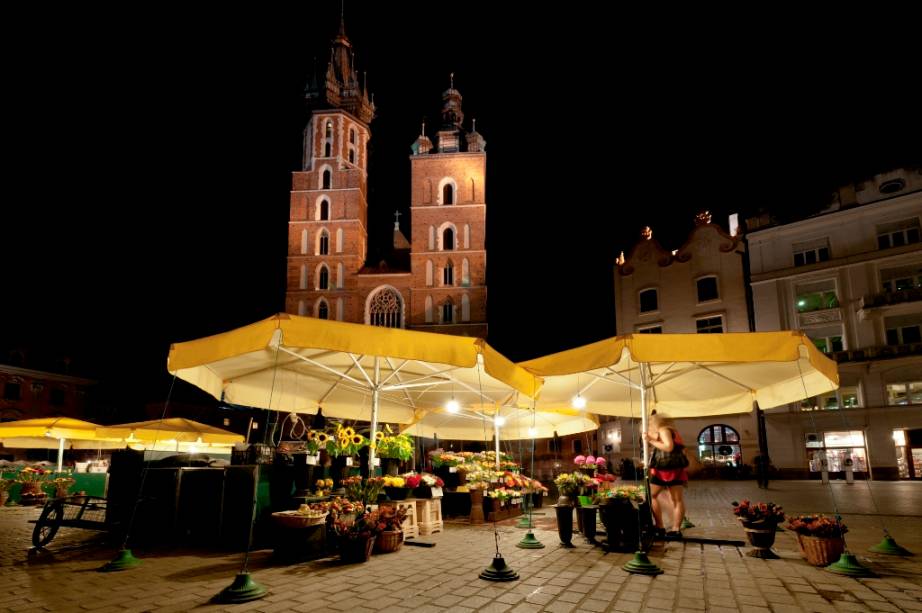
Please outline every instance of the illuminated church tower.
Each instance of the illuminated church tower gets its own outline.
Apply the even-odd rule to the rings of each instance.
[[[411,211],[412,241],[408,241],[395,220],[391,256],[378,262],[365,264],[368,249],[367,150],[375,107],[355,68],[352,46],[341,23],[325,72],[314,75],[307,87],[306,98],[312,114],[305,131],[302,169],[293,173],[290,206],[286,308],[288,312],[328,319],[486,337],[485,234],[485,140],[475,131],[464,130],[460,93],[452,85],[443,95],[442,123],[434,147],[423,131],[411,148]]]

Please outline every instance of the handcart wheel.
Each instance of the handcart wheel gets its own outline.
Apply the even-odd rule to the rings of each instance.
[[[53,539],[61,525],[63,518],[63,505],[59,502],[55,502],[47,505],[43,510],[39,518],[33,531],[32,539],[33,545],[37,548],[41,548]]]

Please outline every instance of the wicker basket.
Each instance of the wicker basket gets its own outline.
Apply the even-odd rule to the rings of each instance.
[[[296,511],[284,511],[272,513],[273,521],[278,525],[288,528],[300,528],[320,524],[325,522],[327,515],[326,513],[318,517],[309,517]]]
[[[845,549],[845,544],[843,538],[832,538],[798,535],[798,539],[804,556],[809,564],[817,566],[826,566],[837,561]]]
[[[403,531],[383,531],[379,533],[376,538],[374,549],[375,552],[388,553],[399,551],[403,542]]]

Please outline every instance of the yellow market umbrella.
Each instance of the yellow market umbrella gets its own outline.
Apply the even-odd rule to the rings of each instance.
[[[16,437],[12,438],[0,438],[3,447],[8,448],[33,449],[55,449],[59,448],[61,439],[57,439],[42,437]],[[67,439],[64,447],[71,449],[114,449],[123,448],[127,445],[123,441],[89,440],[79,440]]]
[[[534,411],[530,409],[511,407],[501,407],[499,411],[499,432],[503,440],[511,440],[549,438],[556,434],[562,436],[596,430],[600,426],[597,417],[587,412],[564,408],[553,411]],[[444,409],[436,409],[422,413],[414,423],[402,429],[402,433],[406,433],[415,436],[433,438],[437,434],[439,438],[453,440],[473,440],[482,441],[492,436],[494,428],[494,411],[490,409],[482,413],[464,410],[457,413],[451,413]]]
[[[644,432],[649,410],[656,408],[677,418],[749,412],[755,400],[765,409],[834,390],[839,386],[836,364],[821,353],[807,336],[799,332],[776,332],[709,334],[642,334],[621,336],[520,363],[522,367],[543,378],[545,382],[536,404],[539,409],[568,407],[584,403],[586,411],[605,415],[632,416],[632,402],[639,401]],[[644,445],[644,463],[648,465],[648,447]]]
[[[162,420],[155,420],[122,424],[97,428],[96,432],[100,437],[120,439],[130,444],[171,441],[175,447],[175,443],[219,444],[230,445],[244,442],[244,436],[192,420],[184,418],[169,418]]]
[[[540,379],[512,363],[479,338],[444,335],[278,314],[269,319],[213,336],[172,345],[167,368],[178,377],[230,403],[280,411],[312,414],[321,408],[328,416],[371,421],[372,432],[377,429],[378,420],[399,423],[413,423],[418,410],[438,408],[454,398],[462,404],[505,404],[518,392],[532,397],[540,386]],[[374,449],[370,449],[369,465],[374,466]]]
[[[57,471],[61,472],[63,468],[63,454],[66,439],[90,441],[97,440],[96,431],[96,424],[77,419],[66,417],[47,417],[6,422],[0,422],[0,440],[28,437],[37,437],[47,439],[57,439],[58,454]]]

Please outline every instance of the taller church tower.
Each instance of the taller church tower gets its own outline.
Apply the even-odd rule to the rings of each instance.
[[[452,74],[451,86],[442,94],[441,126],[437,133],[435,147],[425,133],[425,126],[412,147],[411,164],[411,213],[412,327],[456,334],[485,337],[487,333],[486,304],[486,252],[485,248],[486,208],[485,194],[486,142],[474,128],[468,132],[463,126],[462,96],[454,86]]]
[[[359,321],[362,306],[354,296],[356,274],[364,264],[367,247],[367,146],[371,136],[369,125],[376,111],[364,83],[360,83],[354,63],[354,53],[341,20],[339,32],[333,42],[325,74],[314,74],[306,89],[306,100],[312,114],[305,130],[302,169],[293,173],[290,203],[288,274],[286,308],[289,312],[329,319]]]

